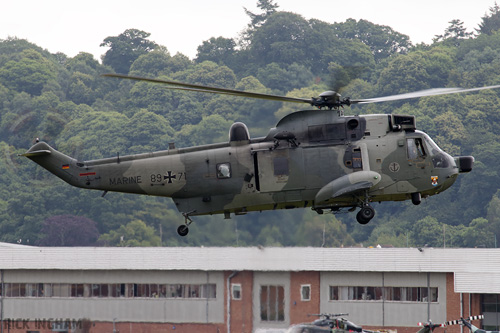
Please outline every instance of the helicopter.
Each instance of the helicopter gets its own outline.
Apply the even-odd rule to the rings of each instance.
[[[285,116],[264,137],[252,138],[245,123],[235,122],[230,128],[227,142],[183,148],[170,144],[168,150],[93,160],[81,161],[59,152],[45,142],[39,140],[23,155],[71,185],[82,188],[104,191],[103,196],[109,191],[171,197],[185,220],[177,229],[179,236],[187,236],[193,215],[223,214],[227,220],[233,215],[242,215],[252,211],[259,211],[310,207],[319,214],[344,210],[353,211],[359,208],[356,218],[360,224],[367,224],[376,214],[372,202],[411,200],[417,206],[422,199],[440,193],[448,188],[456,181],[458,174],[471,172],[474,162],[473,156],[449,156],[427,134],[417,129],[415,116],[390,114],[344,115],[343,108],[356,104],[365,104],[500,88],[500,85],[468,89],[460,88],[439,88],[404,94],[366,99],[343,98],[336,91],[327,91],[314,98],[299,98],[243,91],[158,79],[116,74],[103,74],[107,77],[164,84],[166,88],[296,103],[309,104],[313,109],[297,111]]]
[[[498,331],[487,331],[479,328],[472,324],[471,321],[476,320],[483,320],[485,316],[481,315],[476,315],[478,316],[473,316],[466,318],[462,318],[459,320],[455,320],[447,322],[446,325],[455,325],[457,324],[465,326],[469,329],[471,333],[498,333]]]
[[[484,333],[489,332],[494,333],[496,332],[482,330],[471,324],[470,321],[477,320],[481,320],[485,318],[482,314],[477,316],[471,316],[467,318],[462,318],[458,320],[454,320],[448,321],[444,323],[436,324],[429,320],[428,322],[422,323],[423,322],[418,323],[418,326],[423,327],[416,333],[432,333],[436,328],[449,326],[452,325],[462,325],[468,327],[472,333],[479,331],[479,333]]]
[[[347,316],[347,313],[331,314],[321,313],[323,314],[308,314],[308,316],[316,316],[321,317],[310,323],[306,323],[295,325],[293,325],[285,332],[290,333],[311,333],[332,332],[341,333],[354,332],[358,332],[375,333],[371,331],[367,331],[363,330],[361,326],[359,326],[344,318],[341,316]]]
[[[348,313],[328,314],[323,313],[321,314],[312,314],[312,316],[317,316],[321,317],[312,322],[313,325],[323,327],[328,327],[337,329],[340,332],[364,332],[361,326],[357,325],[346,319],[343,317],[349,315]]]
[[[423,328],[416,332],[418,333],[431,333],[437,328],[447,326],[444,324],[435,324],[430,321],[429,321],[425,323],[418,323],[418,326]]]

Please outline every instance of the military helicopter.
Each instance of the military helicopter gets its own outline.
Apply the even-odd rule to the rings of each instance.
[[[321,317],[312,322],[313,325],[321,327],[328,327],[339,330],[339,332],[363,332],[362,327],[344,318],[344,316],[348,316],[348,313],[328,314],[323,313],[321,314],[312,314],[312,316],[318,316]]]
[[[312,314],[307,316],[316,316],[321,317],[310,323],[305,323],[291,326],[286,332],[289,333],[309,333],[332,332],[339,333],[354,332],[358,332],[375,333],[371,331],[365,331],[359,326],[342,317],[348,315],[347,313],[331,314],[327,314],[323,313],[321,314]]]
[[[468,327],[472,333],[479,331],[479,333],[485,333],[489,331],[482,330],[471,324],[469,321],[476,320],[480,320],[485,318],[482,314],[478,316],[473,316],[466,318],[462,318],[459,320],[454,320],[448,321],[444,323],[438,324],[433,323],[429,320],[428,322],[424,323],[420,322],[417,326],[423,327],[416,333],[432,333],[436,328],[449,326],[452,325],[463,325]],[[493,333],[495,332],[490,332]]]
[[[472,324],[471,321],[476,320],[480,320],[484,319],[484,315],[479,315],[477,316],[473,316],[466,318],[462,318],[459,320],[450,321],[445,324],[448,325],[455,325],[457,324],[462,325],[468,327],[471,333],[498,333],[498,331],[487,331],[479,328]]]
[[[418,323],[418,326],[423,327],[416,333],[431,333],[437,328],[441,327],[445,327],[445,324],[435,324],[430,321],[429,322],[423,323]]]
[[[405,94],[367,99],[342,98],[338,92],[327,91],[314,98],[299,98],[257,93],[156,79],[114,74],[104,74],[109,77],[165,84],[167,88],[307,104],[316,109],[294,112],[282,118],[265,137],[251,138],[246,124],[237,121],[230,127],[228,142],[184,148],[178,148],[171,144],[169,150],[125,156],[117,156],[98,160],[80,161],[63,154],[42,141],[35,143],[24,155],[71,185],[87,189],[121,192],[170,197],[184,217],[184,223],[176,229],[180,236],[187,236],[193,215],[224,214],[225,218],[257,211],[310,207],[320,215],[325,211],[337,212],[344,209],[352,211],[359,207],[356,218],[359,223],[366,224],[376,215],[371,202],[411,200],[417,206],[423,198],[437,194],[452,186],[459,174],[471,171],[474,161],[473,156],[460,156],[452,157],[440,149],[426,133],[417,130],[415,117],[410,115],[380,114],[345,116],[342,108],[352,105],[400,100],[427,96],[469,92],[500,87],[494,86],[468,89],[456,88],[440,88]]]

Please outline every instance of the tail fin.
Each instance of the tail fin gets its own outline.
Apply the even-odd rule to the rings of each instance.
[[[42,150],[32,151],[31,149],[25,153],[20,156],[30,157],[41,156],[51,154],[51,151],[49,150]]]
[[[77,168],[78,161],[56,150],[44,142],[39,142],[34,145],[25,153],[20,155],[27,157],[47,170],[63,180],[75,186],[79,186],[76,176],[73,171]]]

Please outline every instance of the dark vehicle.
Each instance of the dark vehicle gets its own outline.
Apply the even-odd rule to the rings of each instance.
[[[313,321],[312,323],[308,323],[295,325],[291,327],[287,330],[287,333],[317,332],[334,332],[338,333],[353,332],[364,332],[361,326],[357,325],[346,319],[340,316],[346,316],[349,314],[343,313],[341,314],[312,314],[312,316],[318,316],[323,317]]]
[[[288,333],[316,333],[333,332],[331,331],[333,330],[328,327],[314,326],[316,325],[310,324],[299,324],[291,327],[285,332]]]

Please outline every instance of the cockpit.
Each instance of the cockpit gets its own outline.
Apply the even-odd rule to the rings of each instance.
[[[451,166],[452,158],[442,150],[438,146],[426,133],[416,130],[418,131],[413,132],[417,135],[407,138],[407,154],[408,160],[413,161],[422,161],[429,157],[430,157],[433,164],[434,168],[447,168]]]

